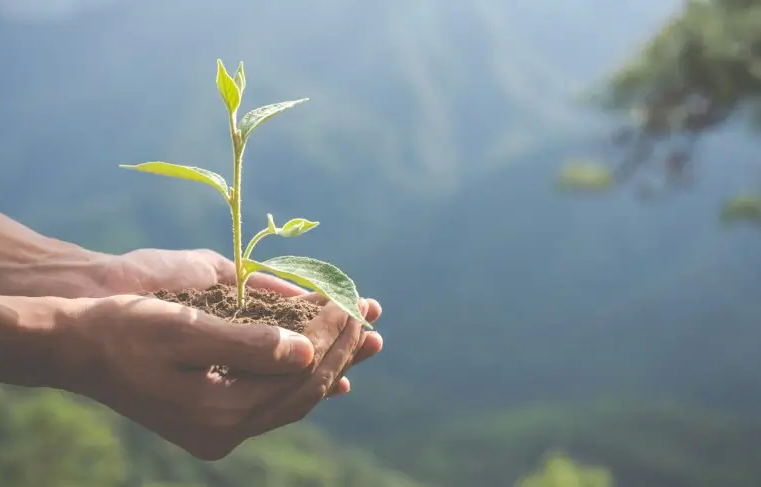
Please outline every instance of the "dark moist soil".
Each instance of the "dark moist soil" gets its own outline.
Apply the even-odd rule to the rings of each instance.
[[[222,285],[215,285],[205,290],[187,289],[177,292],[162,290],[149,294],[164,301],[178,303],[207,313],[231,322],[249,324],[253,326],[278,326],[300,333],[304,332],[308,324],[322,310],[319,305],[301,300],[288,299],[276,292],[265,289],[248,289],[245,308],[238,310],[236,297],[237,291],[236,286]],[[216,379],[232,379],[227,366],[215,364],[209,371],[210,377]]]

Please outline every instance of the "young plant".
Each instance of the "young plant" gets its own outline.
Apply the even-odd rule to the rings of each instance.
[[[217,60],[216,85],[227,109],[233,156],[233,183],[231,188],[221,175],[201,168],[161,162],[150,162],[134,165],[120,165],[120,167],[166,176],[201,182],[217,189],[229,206],[232,217],[234,259],[237,281],[237,305],[240,310],[246,306],[246,282],[254,272],[261,271],[273,274],[320,293],[333,302],[340,308],[368,328],[373,328],[362,316],[358,306],[359,296],[354,283],[348,276],[332,264],[307,257],[287,256],[273,258],[262,262],[251,259],[251,254],[258,242],[269,234],[288,238],[303,234],[317,226],[319,222],[298,218],[288,221],[281,227],[276,226],[272,215],[267,213],[267,226],[256,234],[244,249],[242,243],[241,187],[242,183],[242,161],[247,141],[254,130],[260,125],[276,115],[309,99],[308,98],[272,104],[249,111],[238,121],[237,114],[246,85],[246,81],[242,60],[233,78],[229,75],[221,60]]]

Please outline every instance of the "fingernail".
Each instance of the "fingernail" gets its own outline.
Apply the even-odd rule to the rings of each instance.
[[[299,363],[307,363],[311,360],[312,346],[308,338],[301,334],[278,326],[281,341],[288,342],[290,349],[289,358],[292,362]]]
[[[306,337],[298,333],[291,330],[285,328],[279,327],[280,336],[281,340],[305,340]]]

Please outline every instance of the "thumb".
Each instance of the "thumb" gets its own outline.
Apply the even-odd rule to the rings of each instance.
[[[227,366],[232,370],[252,374],[271,374],[290,373],[304,369],[313,361],[314,349],[311,343],[305,336],[279,327],[262,324],[247,324],[228,322],[202,313],[188,330],[181,346],[181,356],[185,364],[204,367],[215,365]]]

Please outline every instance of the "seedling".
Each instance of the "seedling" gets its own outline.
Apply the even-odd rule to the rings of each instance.
[[[206,169],[163,162],[150,162],[134,165],[120,165],[120,167],[166,176],[200,182],[217,189],[229,206],[232,217],[232,230],[237,292],[237,307],[242,310],[246,303],[246,282],[254,272],[263,271],[291,281],[322,294],[349,315],[358,320],[367,328],[373,328],[363,317],[358,306],[359,296],[354,282],[344,273],[332,264],[307,257],[289,256],[277,257],[261,262],[251,259],[251,255],[258,242],[268,235],[276,235],[287,238],[298,236],[316,227],[320,222],[298,218],[292,219],[280,227],[276,225],[272,214],[267,214],[267,227],[256,233],[244,249],[242,245],[242,219],[241,210],[242,162],[247,141],[256,128],[276,115],[303,102],[309,98],[272,104],[251,110],[238,120],[237,115],[246,85],[246,80],[242,60],[233,78],[229,75],[221,60],[217,60],[216,86],[227,109],[233,156],[233,183],[231,188],[222,176]]]

